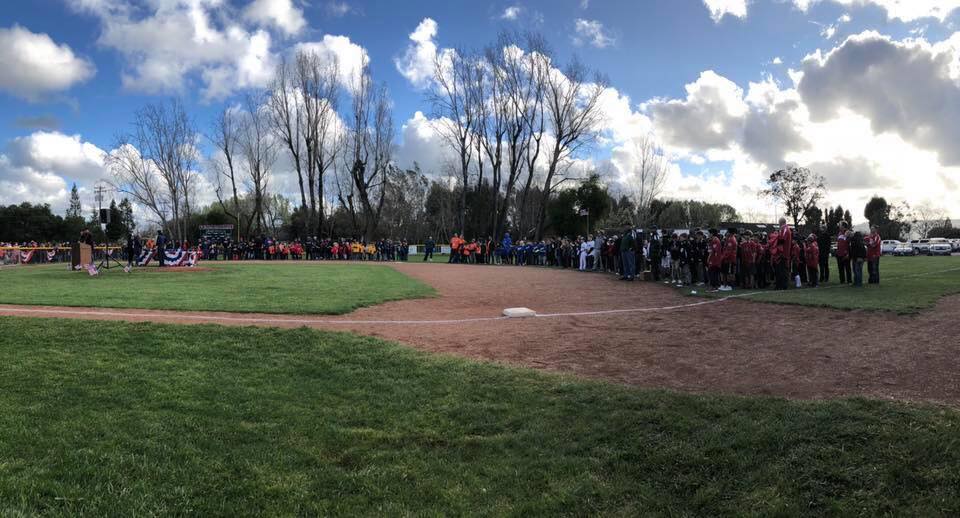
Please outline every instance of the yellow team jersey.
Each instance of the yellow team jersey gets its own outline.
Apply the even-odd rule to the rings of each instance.
[[[366,251],[368,254],[372,254],[376,253],[376,249],[375,245],[371,244],[367,246]]]
[[[362,251],[362,247],[361,245],[357,243],[353,243],[352,248],[352,252],[355,253],[361,253]]]

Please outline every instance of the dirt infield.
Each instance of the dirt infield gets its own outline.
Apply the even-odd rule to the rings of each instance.
[[[251,314],[81,308],[52,308],[0,305],[0,314],[185,323],[209,322],[229,325],[302,326],[351,331],[406,343],[419,349],[562,372],[652,388],[665,388],[702,393],[760,394],[800,398],[827,398],[849,396],[938,402],[960,407],[960,340],[957,336],[960,296],[943,298],[934,309],[915,316],[755,303],[745,300],[689,299],[662,285],[618,282],[612,276],[545,269],[401,263],[391,267],[434,286],[439,294],[436,298],[391,302],[356,311],[343,317],[309,317]],[[504,307],[526,306],[542,314],[598,311],[623,308],[650,308],[645,312],[506,320],[498,318]]]

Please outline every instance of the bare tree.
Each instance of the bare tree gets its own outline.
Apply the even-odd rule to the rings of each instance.
[[[521,38],[517,34],[501,33],[495,50],[488,52],[491,68],[497,71],[496,75],[503,83],[499,90],[502,94],[501,98],[493,101],[503,103],[497,109],[502,110],[506,129],[505,135],[507,164],[503,203],[495,205],[494,236],[498,238],[505,229],[506,219],[520,174],[525,170],[529,171],[528,161],[530,157],[528,151],[535,137],[538,148],[543,132],[537,133],[538,114],[542,115],[545,86],[541,58],[546,52],[542,37],[530,32],[522,40],[526,48],[522,51],[520,46]]]
[[[913,212],[913,227],[917,232],[922,240],[927,238],[930,231],[942,224],[947,217],[946,212],[941,208],[925,203],[914,207]]]
[[[563,174],[569,167],[569,160],[585,147],[593,143],[600,125],[602,115],[599,101],[607,83],[606,79],[595,75],[591,82],[590,72],[587,67],[576,59],[563,71],[552,68],[546,72],[545,87],[545,103],[547,119],[554,141],[548,156],[547,170],[541,195],[541,203],[537,220],[537,240],[542,238],[546,220],[546,212],[547,202],[551,194],[567,179]]]
[[[106,158],[106,164],[113,177],[113,184],[119,191],[128,195],[137,203],[145,208],[156,216],[161,228],[169,233],[169,203],[160,175],[150,160],[146,159],[135,146],[124,137],[120,137],[114,149]]]
[[[633,156],[634,164],[631,174],[628,178],[628,182],[632,197],[636,207],[635,224],[640,225],[646,225],[649,221],[651,203],[660,195],[665,185],[667,174],[667,164],[662,150],[650,133],[640,138],[635,140],[633,144]]]
[[[477,70],[476,57],[468,54],[461,49],[437,54],[434,63],[434,82],[436,86],[428,96],[433,108],[437,131],[459,159],[459,171],[464,185],[468,184],[471,163],[473,155],[478,104],[471,99],[472,87],[476,80]],[[466,189],[462,189],[459,211],[460,233],[465,232],[466,210]]]
[[[394,167],[392,163],[394,147],[393,119],[389,100],[385,86],[375,86],[368,72],[363,70],[352,87],[352,113],[349,138],[350,177],[363,214],[362,228],[364,238],[370,242],[375,236],[386,196],[384,195],[388,178],[388,168]]]
[[[529,50],[529,57],[530,74],[535,75],[534,80],[538,86],[532,108],[526,117],[527,131],[529,135],[529,140],[524,158],[526,169],[526,178],[520,196],[520,218],[518,224],[521,231],[525,234],[529,232],[530,222],[526,215],[533,212],[526,210],[530,198],[531,188],[537,175],[537,167],[541,154],[543,138],[546,128],[546,120],[544,102],[546,79],[546,75],[549,71],[549,61],[545,47],[535,50]]]
[[[239,148],[244,161],[244,166],[249,189],[253,196],[253,210],[248,216],[246,228],[251,229],[255,223],[257,231],[261,232],[268,227],[268,222],[265,217],[265,204],[269,202],[268,191],[270,173],[277,157],[277,147],[271,130],[268,110],[263,107],[263,96],[255,94],[249,94],[246,98],[246,107],[248,112],[244,122],[243,129],[240,133]]]
[[[304,107],[301,99],[302,95],[298,90],[297,67],[291,64],[284,58],[277,67],[274,77],[269,89],[270,94],[267,103],[270,125],[273,132],[285,146],[290,155],[291,162],[297,175],[302,206],[307,208],[307,188],[304,183],[304,173],[303,169],[304,161],[303,139],[304,133]]]
[[[216,179],[216,193],[218,201],[225,214],[235,220],[238,239],[241,231],[242,211],[240,201],[238,185],[240,179],[237,169],[236,161],[242,126],[235,113],[230,107],[226,107],[219,114],[215,120],[208,138],[220,154],[209,160]],[[224,200],[224,191],[229,187],[232,204],[232,209],[228,207]]]
[[[506,118],[507,113],[503,71],[497,64],[499,58],[494,48],[488,48],[483,57],[476,65],[470,92],[470,100],[473,104],[476,117],[475,144],[477,151],[477,172],[476,191],[480,191],[483,184],[485,171],[484,164],[488,165],[491,173],[491,190],[493,211],[490,215],[491,228],[496,220],[498,200],[501,186],[501,172],[503,164],[503,143],[508,130]],[[464,177],[464,187],[461,200],[465,202],[468,185]]]
[[[162,224],[176,240],[186,240],[186,227],[191,211],[190,199],[194,189],[197,176],[198,153],[195,145],[196,131],[179,100],[175,99],[167,103],[149,104],[136,113],[131,133],[118,138],[116,156],[109,160],[118,189],[129,195],[159,216]]]
[[[315,228],[322,228],[323,220],[324,181],[326,175],[334,165],[339,149],[337,136],[337,109],[341,85],[339,79],[339,65],[336,59],[324,59],[314,52],[298,52],[296,59],[296,76],[303,105],[303,137],[306,151],[305,164],[307,175],[309,198],[309,221],[307,226],[308,232]]]

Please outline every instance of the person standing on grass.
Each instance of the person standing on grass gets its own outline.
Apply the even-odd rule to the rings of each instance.
[[[156,252],[158,264],[162,268],[164,265],[165,255],[165,251],[167,239],[162,230],[157,230],[157,237],[155,241],[156,245]]]
[[[753,289],[755,286],[754,282],[755,272],[755,266],[757,258],[756,243],[753,238],[752,234],[748,229],[744,234],[741,246],[741,258],[743,287],[747,289]]]
[[[510,254],[511,254],[513,245],[511,236],[509,232],[505,232],[503,237],[501,241],[502,250],[501,257],[501,264],[510,264]]]
[[[724,240],[723,251],[722,268],[724,277],[719,291],[732,291],[733,287],[736,283],[736,270],[739,245],[737,238],[737,228],[729,228]]]
[[[650,231],[650,236],[648,246],[648,261],[651,273],[651,280],[656,281],[660,281],[661,263],[661,245],[662,245],[657,227],[654,225]]]
[[[707,259],[709,283],[713,291],[719,291],[721,287],[721,273],[723,262],[723,246],[719,236],[719,231],[714,227],[709,230],[711,236],[709,242],[709,254]]]
[[[808,286],[812,287],[818,287],[820,278],[818,270],[820,263],[820,252],[816,235],[810,234],[807,239],[807,245],[805,251],[805,259],[807,271]]]
[[[829,263],[831,244],[831,237],[827,232],[825,227],[820,227],[818,236],[819,262],[819,283],[824,283],[829,281]]]
[[[587,268],[587,258],[591,253],[593,240],[592,235],[588,235],[587,239],[583,239],[582,236],[578,238],[579,242],[579,271],[584,272]]]
[[[634,230],[629,225],[625,227],[622,238],[620,240],[619,248],[621,256],[621,280],[629,281],[633,281],[636,274],[636,268],[637,242]]]
[[[851,259],[849,249],[849,241],[850,237],[849,224],[845,221],[841,221],[838,235],[837,236],[837,248],[836,253],[839,275],[839,283],[842,284],[852,282],[851,265]]]
[[[879,263],[882,252],[882,240],[877,225],[872,225],[870,234],[865,238],[866,246],[866,256],[868,271],[868,284],[879,284]]]
[[[769,243],[771,256],[771,262],[774,270],[775,286],[775,290],[786,290],[788,286],[790,272],[790,268],[792,249],[792,232],[786,224],[785,219],[781,218],[781,224],[779,229],[770,235]]]
[[[849,258],[852,266],[853,282],[853,287],[862,287],[863,283],[863,265],[866,259],[867,253],[863,235],[859,232],[854,232],[848,243],[849,245]]]
[[[425,251],[423,259],[424,263],[429,260],[432,261],[435,246],[435,242],[430,235],[425,242]]]

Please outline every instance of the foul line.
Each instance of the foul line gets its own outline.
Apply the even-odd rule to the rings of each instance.
[[[149,313],[141,313],[110,311],[57,309],[20,308],[7,306],[0,308],[0,314],[18,313],[56,315],[67,315],[145,318],[171,318],[209,322],[219,321],[245,323],[319,325],[437,325],[510,320],[524,320],[504,316],[492,317],[480,317],[460,319],[414,320],[365,320],[315,319],[198,315],[165,312]],[[788,291],[751,291],[685,304],[658,307],[632,308],[577,312],[549,313],[536,313],[535,318],[550,318],[609,315],[616,314],[669,311],[720,303],[730,300],[768,293],[783,293]],[[960,271],[960,267],[943,270],[892,277],[893,280],[932,275]],[[813,288],[823,290],[849,286],[844,284]]]

